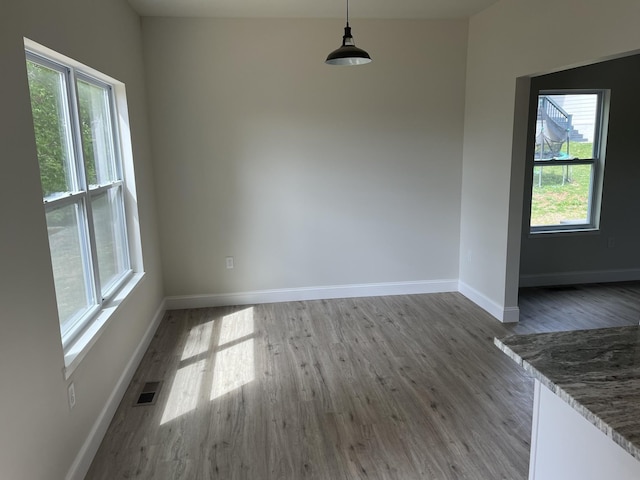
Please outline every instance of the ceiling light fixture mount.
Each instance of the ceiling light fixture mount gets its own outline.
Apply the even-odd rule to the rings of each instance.
[[[346,25],[342,42],[342,46],[330,53],[325,61],[326,64],[343,66],[360,65],[371,62],[371,58],[366,51],[356,47],[351,33],[351,29],[349,23],[349,0],[347,0],[347,6]]]

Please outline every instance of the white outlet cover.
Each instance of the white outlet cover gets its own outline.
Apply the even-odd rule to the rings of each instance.
[[[73,409],[75,405],[76,402],[75,389],[73,381],[69,386],[68,389],[68,395],[69,405],[70,409]]]

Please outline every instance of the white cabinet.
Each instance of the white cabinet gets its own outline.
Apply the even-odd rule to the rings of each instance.
[[[621,447],[540,382],[536,378],[535,385],[529,480],[640,480],[640,462],[633,457]]]

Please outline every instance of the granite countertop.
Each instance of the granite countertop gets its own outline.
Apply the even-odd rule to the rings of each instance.
[[[499,348],[534,377],[556,394],[633,456],[640,461],[640,326],[630,326],[589,330],[508,336],[494,341]]]

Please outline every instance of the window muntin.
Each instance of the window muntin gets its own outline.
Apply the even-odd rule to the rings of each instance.
[[[605,92],[600,90],[587,91],[539,92],[537,105],[530,225],[531,233],[561,231],[590,230],[598,228],[603,164],[602,143],[604,101]]]
[[[131,272],[125,217],[122,172],[115,118],[115,105],[111,86],[67,65],[28,51],[27,56],[27,67],[36,142],[51,255],[62,341],[65,348],[90,324],[102,305],[126,280]]]

